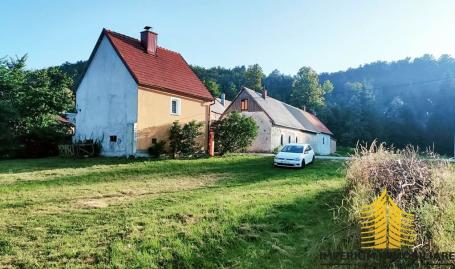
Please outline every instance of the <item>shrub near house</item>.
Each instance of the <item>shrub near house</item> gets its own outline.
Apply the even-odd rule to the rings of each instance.
[[[250,146],[256,137],[258,132],[258,127],[253,119],[237,112],[232,112],[227,116],[215,122],[212,126],[215,133],[215,149],[222,155],[229,152],[235,152],[244,150]]]

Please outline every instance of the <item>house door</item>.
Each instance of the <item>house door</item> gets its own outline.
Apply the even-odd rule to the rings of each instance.
[[[136,133],[136,123],[129,123],[127,124],[126,133],[126,152],[127,156],[135,155],[136,153],[136,144],[137,140]]]

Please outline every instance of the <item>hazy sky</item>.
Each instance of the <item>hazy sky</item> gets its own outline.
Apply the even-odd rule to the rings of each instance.
[[[1,0],[0,5],[0,57],[29,54],[29,67],[38,68],[61,64],[66,61],[72,62],[88,58],[103,27],[136,37],[145,25],[153,26],[159,37],[159,45],[181,53],[189,63],[206,67],[217,66],[232,67],[238,65],[259,63],[267,74],[276,68],[284,73],[293,74],[302,66],[310,66],[319,72],[340,70],[377,60],[396,60],[409,56],[414,58],[428,52],[437,56],[444,53],[455,55],[455,1],[416,1],[380,0],[334,1],[291,1],[216,0],[160,1],[104,1],[98,0],[46,1]]]

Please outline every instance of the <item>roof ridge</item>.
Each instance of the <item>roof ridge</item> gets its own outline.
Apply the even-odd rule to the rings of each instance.
[[[130,36],[108,29],[105,28],[105,30],[109,33],[120,36],[121,37],[127,38],[132,40],[135,41],[140,42],[140,40],[136,38]]]
[[[327,128],[325,124],[321,122],[319,118],[315,115],[307,111],[291,105],[275,98],[268,96],[267,95],[267,99],[272,99],[272,100],[280,103],[286,107],[292,108],[297,110],[301,113],[302,113],[305,118],[307,115],[313,119],[319,122],[331,133],[330,129]],[[246,87],[242,87],[248,91],[254,92],[256,95],[257,96],[253,98],[262,98],[261,93]],[[319,132],[324,133],[324,131],[318,129],[320,128],[316,126],[311,122],[309,122],[315,130]],[[309,130],[306,126],[302,125],[305,129]],[[295,120],[299,121],[298,119]],[[310,120],[308,119],[307,119],[308,121]]]
[[[294,106],[282,101],[272,97],[268,96],[266,97],[269,98],[279,102],[287,106],[297,109],[301,111],[308,112],[306,111]],[[260,93],[256,91],[246,87],[244,87],[244,88],[254,92],[258,94],[259,96],[260,94]],[[260,95],[259,97],[261,97]]]
[[[130,39],[130,40],[135,41],[140,43],[141,41],[138,39],[121,33],[108,29],[105,28],[105,30],[109,33],[125,38]],[[181,55],[180,53],[161,46],[156,46],[159,48],[166,51],[180,55]]]

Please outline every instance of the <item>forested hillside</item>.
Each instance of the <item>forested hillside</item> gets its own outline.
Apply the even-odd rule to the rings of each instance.
[[[392,62],[380,61],[338,72],[317,74],[309,68],[296,69],[296,75],[285,75],[276,70],[266,76],[259,65],[239,66],[232,68],[217,67],[207,68],[193,65],[193,69],[214,95],[218,96],[224,91],[228,99],[232,99],[243,85],[259,91],[264,87],[268,90],[270,96],[299,107],[305,106],[317,114],[334,133],[339,145],[354,146],[357,141],[369,142],[376,138],[401,147],[410,144],[426,147],[434,147],[437,152],[452,155],[455,118],[455,59],[445,55],[437,59],[430,55],[426,55],[413,59],[408,58]],[[75,64],[66,63],[60,67],[67,73],[77,82],[86,62],[79,62]]]

